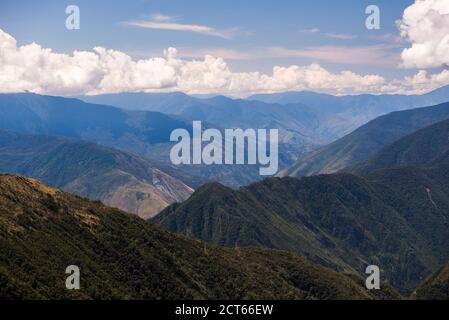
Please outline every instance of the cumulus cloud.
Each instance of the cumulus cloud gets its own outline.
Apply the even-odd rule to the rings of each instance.
[[[315,63],[304,66],[293,65],[285,67],[275,66],[271,74],[265,74],[257,72],[233,72],[222,57],[207,55],[202,59],[187,60],[180,58],[175,48],[168,48],[162,57],[135,60],[127,54],[119,51],[97,47],[90,51],[76,51],[71,54],[56,53],[35,43],[19,46],[12,36],[0,30],[0,92],[20,92],[26,90],[42,94],[65,95],[73,95],[132,92],[182,91],[191,94],[219,93],[237,96],[242,96],[262,92],[278,92],[296,90],[313,90],[339,94],[363,93],[402,92],[406,88],[399,83],[389,82],[379,75],[363,75],[348,71],[334,73]],[[428,88],[449,83],[449,72],[433,75],[421,72],[414,77],[404,79],[407,85],[414,86],[419,89]]]
[[[421,94],[442,86],[449,84],[449,70],[443,70],[442,72],[433,74],[429,74],[429,72],[425,70],[421,70],[413,76],[409,77],[405,77],[404,81],[402,82],[402,86],[408,87],[412,93]]]
[[[403,66],[411,68],[424,68],[445,66],[449,65],[449,0],[417,0],[404,11],[402,19],[398,23],[401,32],[401,36],[411,42],[411,47],[403,50],[402,54]]]
[[[171,52],[167,52],[167,58],[156,58],[145,60],[133,61],[127,54],[117,51],[97,47],[90,51],[75,51],[71,55],[56,53],[35,43],[18,47],[16,40],[8,34],[0,30],[0,90],[4,92],[14,92],[27,90],[40,93],[63,94],[63,95],[100,92],[112,92],[144,90],[150,88],[164,88],[176,85],[177,61],[170,58]]]

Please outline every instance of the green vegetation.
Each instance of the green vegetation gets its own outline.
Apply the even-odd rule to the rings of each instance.
[[[207,245],[199,241],[168,233],[135,216],[45,186],[35,180],[19,177],[0,175],[0,298],[5,299],[383,299],[400,298],[395,292],[387,288],[379,292],[366,291],[360,278],[344,275],[310,262],[303,258],[290,253],[260,249],[222,248]],[[65,289],[65,267],[74,264],[81,268],[81,290],[71,291]]]
[[[317,262],[335,269],[362,273],[367,264],[378,264],[392,285],[407,295],[431,273],[441,267],[449,258],[449,120],[444,120],[401,139],[383,149],[367,161],[352,168],[353,172],[366,175],[362,177],[348,174],[321,175],[299,179],[292,178],[271,179],[234,191],[217,184],[210,184],[199,189],[184,203],[171,205],[152,220],[167,229],[216,244],[230,246],[258,246],[287,250],[302,254]],[[433,113],[445,112],[441,106],[424,110]]]
[[[346,170],[356,174],[365,175],[381,169],[403,166],[409,166],[430,167],[442,164],[449,161],[449,120],[446,120],[417,131],[385,147],[376,154],[367,160]]]
[[[389,284],[407,296],[420,284],[412,296],[418,299],[448,298],[448,267],[440,269],[449,259],[449,121],[444,121],[407,136],[410,132],[449,117],[449,104],[395,113],[375,120],[306,159],[305,167],[295,167],[289,173],[293,175],[335,171],[343,168],[363,176],[344,173],[301,178],[270,178],[235,191],[217,183],[210,183],[200,188],[186,201],[173,204],[151,220],[164,229],[181,234],[174,235],[139,218],[94,202],[53,189],[28,178],[0,176],[0,298],[53,299],[345,299],[390,299],[399,297]],[[191,172],[204,178],[218,177],[231,185],[252,179],[253,169],[232,169],[237,167],[197,167],[192,171],[172,167],[123,152],[68,138],[18,134],[0,130],[0,171],[36,177],[49,184],[147,217],[172,202],[184,200],[191,191],[182,181],[192,180]],[[86,139],[144,154],[167,149],[166,134],[170,128],[182,123],[159,114],[127,112],[110,107],[85,104],[77,100],[29,95],[0,95],[0,125],[8,124],[23,132],[48,132]],[[380,265],[384,282],[380,293],[364,290],[362,278],[366,265]],[[66,267],[73,263],[82,269],[82,291],[69,291],[64,288]],[[21,110],[23,122],[1,102],[5,99]],[[228,108],[227,99],[217,97],[216,108]],[[86,123],[79,114],[104,113],[104,118],[96,114]],[[73,127],[65,121],[74,116]],[[151,124],[151,133],[141,129]],[[247,115],[256,115],[246,106]]]
[[[0,172],[22,175],[38,179],[52,186],[95,200],[100,200],[107,204],[144,217],[150,217],[175,201],[183,201],[194,191],[179,180],[164,172],[166,170],[176,174],[176,169],[162,164],[156,161],[152,161],[124,152],[104,147],[91,143],[68,138],[53,136],[20,134],[8,131],[0,130]]]
[[[364,178],[348,174],[326,175],[302,178],[274,178],[234,191],[218,184],[209,184],[199,189],[185,202],[168,207],[152,220],[168,230],[220,245],[245,247],[250,246],[268,247],[296,252],[324,265],[339,270],[363,273],[367,265],[374,264],[381,267],[384,276],[394,287],[407,294],[430,273],[434,271],[449,258],[449,165],[431,169],[403,168],[381,171]]]

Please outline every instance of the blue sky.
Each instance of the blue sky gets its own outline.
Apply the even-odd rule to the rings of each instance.
[[[27,0],[2,0],[0,15],[0,28],[13,35],[21,44],[35,42],[60,52],[70,52],[76,49],[89,50],[96,46],[101,46],[125,51],[137,56],[160,54],[167,47],[184,48],[199,51],[221,48],[245,53],[265,47],[280,47],[294,49],[321,46],[352,46],[380,44],[387,42],[382,39],[382,35],[399,35],[394,21],[400,18],[405,7],[414,2],[410,0],[376,1],[381,10],[381,30],[369,30],[365,28],[365,7],[374,2],[370,0],[260,1],[246,0],[242,1],[178,0],[136,0],[122,1],[88,0],[81,1]],[[229,39],[189,32],[133,28],[124,26],[121,22],[137,20],[149,20],[156,14],[171,16],[179,23],[209,26],[217,30],[230,31],[233,36]],[[229,62],[241,71],[271,69],[273,63],[284,65],[309,62],[315,59],[287,58],[257,58],[258,61],[239,63],[237,54],[235,60]],[[75,33],[65,29],[65,7],[71,3],[80,6],[82,28]],[[330,34],[341,35],[358,36],[353,39],[344,39],[332,38]],[[334,64],[325,62],[337,69],[344,69],[346,65]],[[320,32],[303,32],[319,28]],[[370,67],[364,66],[369,73]]]
[[[336,0],[292,1],[244,0],[240,1],[204,0],[139,0],[117,1],[95,0],[70,1],[38,0],[34,1],[16,0],[2,0],[0,4],[0,29],[14,37],[20,46],[35,42],[45,48],[51,48],[54,52],[71,54],[75,50],[90,50],[98,46],[121,51],[138,60],[162,55],[163,50],[169,47],[177,47],[180,57],[187,59],[201,59],[206,53],[222,57],[233,72],[252,72],[271,73],[274,66],[308,65],[315,62],[327,70],[337,73],[347,69],[359,74],[380,74],[387,79],[394,79],[417,73],[417,68],[398,68],[401,52],[408,44],[400,39],[396,21],[401,18],[405,8],[413,4],[415,0]],[[71,4],[79,5],[81,13],[81,30],[70,31],[65,28],[65,7]],[[381,30],[368,30],[365,26],[365,8],[372,3],[381,9]],[[162,26],[175,24],[175,28],[189,30],[167,30]],[[204,32],[193,32],[194,27],[207,28]],[[141,27],[144,22],[153,23],[151,28]]]

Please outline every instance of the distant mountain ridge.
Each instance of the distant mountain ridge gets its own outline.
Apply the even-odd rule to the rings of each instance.
[[[415,131],[438,122],[449,118],[449,102],[435,106],[394,112],[380,117],[373,120],[344,137],[309,154],[292,166],[279,174],[281,176],[304,176],[333,173],[355,165],[360,162],[364,161],[387,145]]]
[[[301,156],[314,149],[319,145],[335,139],[338,135],[329,130],[320,128],[320,124],[323,120],[319,112],[312,110],[305,105],[297,104],[289,106],[284,106],[277,104],[270,104],[254,101],[248,101],[241,99],[232,99],[222,96],[217,96],[205,99],[198,99],[179,93],[164,94],[126,93],[120,94],[79,97],[85,101],[100,103],[106,103],[126,109],[157,111],[175,115],[185,119],[205,122],[217,128],[228,129],[236,128],[245,129],[278,129],[280,137],[281,165],[291,165]]]
[[[440,104],[449,101],[449,85],[437,89],[425,94],[419,95],[404,95],[394,94],[376,95],[368,94],[350,95],[336,96],[327,94],[308,91],[276,93],[272,94],[260,94],[251,96],[246,99],[251,100],[255,100],[270,103],[290,104],[295,103],[302,103],[314,108],[329,109],[336,112],[349,111],[362,112],[367,111],[367,107],[372,108],[378,108],[384,112],[388,113],[394,111],[398,111],[411,108],[424,107],[430,105]],[[359,107],[363,110],[354,110]]]
[[[77,96],[76,98],[89,103],[109,105],[132,111],[145,111],[162,112],[168,114],[178,114],[187,108],[202,104],[203,99],[196,98],[180,92],[173,92],[171,93],[131,93],[109,94],[82,96]]]
[[[288,108],[276,103],[267,103],[242,99],[233,99],[223,96],[218,96],[202,99],[192,97],[182,93],[122,93],[103,95],[78,97],[82,100],[91,103],[98,103],[111,105],[128,110],[136,110],[153,111],[176,115],[189,119],[211,123],[223,128],[265,128],[273,124],[281,125],[285,131],[299,129],[299,134],[318,141],[326,137],[312,136],[314,127],[318,126],[319,114],[305,105],[297,103]]]
[[[191,123],[157,112],[129,112],[112,106],[91,104],[75,99],[50,96],[45,96],[29,93],[19,93],[17,94],[0,94],[0,128],[24,133],[61,135],[90,141],[107,146],[124,149],[140,148],[149,149],[153,145],[169,142],[170,133],[177,128],[182,128],[191,131]]]
[[[444,120],[433,125],[419,130],[388,145],[367,160],[345,170],[360,175],[366,175],[378,170],[402,166],[409,166],[428,167],[437,166],[445,163],[449,163],[449,120]]]
[[[70,138],[42,135],[20,134],[0,129],[0,172],[24,175],[41,180],[54,187],[62,188],[66,191],[90,198],[103,201],[107,204],[121,209],[148,218],[159,212],[169,204],[187,199],[193,191],[193,189],[164,171],[166,169],[173,174],[178,175],[176,168],[169,168],[165,165],[156,161],[152,161],[121,151]]]
[[[0,128],[20,133],[58,135],[79,139],[132,153],[147,158],[164,162],[170,167],[170,150],[174,143],[170,141],[170,136],[174,129],[186,129],[192,136],[192,121],[175,116],[166,115],[159,112],[137,111],[127,111],[111,106],[86,103],[80,100],[49,96],[45,96],[29,93],[21,93],[19,94],[0,94]],[[176,168],[179,179],[192,187],[196,187],[209,181],[220,181],[234,187],[247,184],[260,178],[257,166],[222,166],[218,165],[210,166],[199,166],[183,165]],[[207,123],[203,123],[204,127],[207,127]]]
[[[223,128],[276,128],[280,130],[282,163],[289,166],[320,145],[325,145],[350,133],[357,128],[378,117],[395,111],[434,105],[449,101],[449,85],[424,95],[371,95],[367,94],[344,96],[335,96],[313,92],[288,92],[284,93],[256,95],[243,99],[233,99],[223,96],[218,96],[200,99],[179,92],[171,93],[125,93],[78,97],[85,101],[97,103],[109,104],[126,109],[158,111],[179,116],[185,118],[205,121]]]
[[[307,91],[299,92],[291,92],[255,95],[247,98],[249,100],[255,100],[270,103],[288,104],[297,103],[305,104],[313,109],[332,116],[329,120],[327,127],[334,127],[339,128],[340,137],[350,133],[357,128],[378,117],[392,112],[435,105],[447,102],[449,102],[449,86],[445,86],[423,95],[376,95],[366,94],[338,96]]]

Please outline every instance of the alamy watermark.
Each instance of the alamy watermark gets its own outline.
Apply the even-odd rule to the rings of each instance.
[[[80,28],[80,10],[78,6],[76,5],[70,5],[66,7],[65,13],[68,15],[65,22],[65,25],[68,30],[79,30]]]
[[[367,29],[372,30],[378,30],[381,28],[380,15],[380,8],[376,5],[369,5],[368,7],[367,5],[365,12],[368,16],[366,19],[365,24]]]
[[[365,273],[370,275],[366,278],[365,284],[367,289],[370,290],[379,290],[380,288],[380,269],[377,265],[371,265],[366,268]]]
[[[276,174],[278,170],[278,129],[224,129],[224,137],[220,130],[216,129],[207,129],[203,131],[201,121],[193,121],[193,137],[190,136],[190,132],[185,129],[176,129],[171,133],[170,140],[177,143],[172,148],[170,154],[170,159],[173,164],[178,165],[182,164],[189,165],[220,165],[224,164],[229,165],[235,164],[240,165],[259,165],[259,173],[263,176],[268,176]]]
[[[70,275],[66,278],[65,286],[66,284],[66,289],[71,290],[79,290],[80,288],[80,268],[75,265],[71,265],[66,268],[65,273]]]

